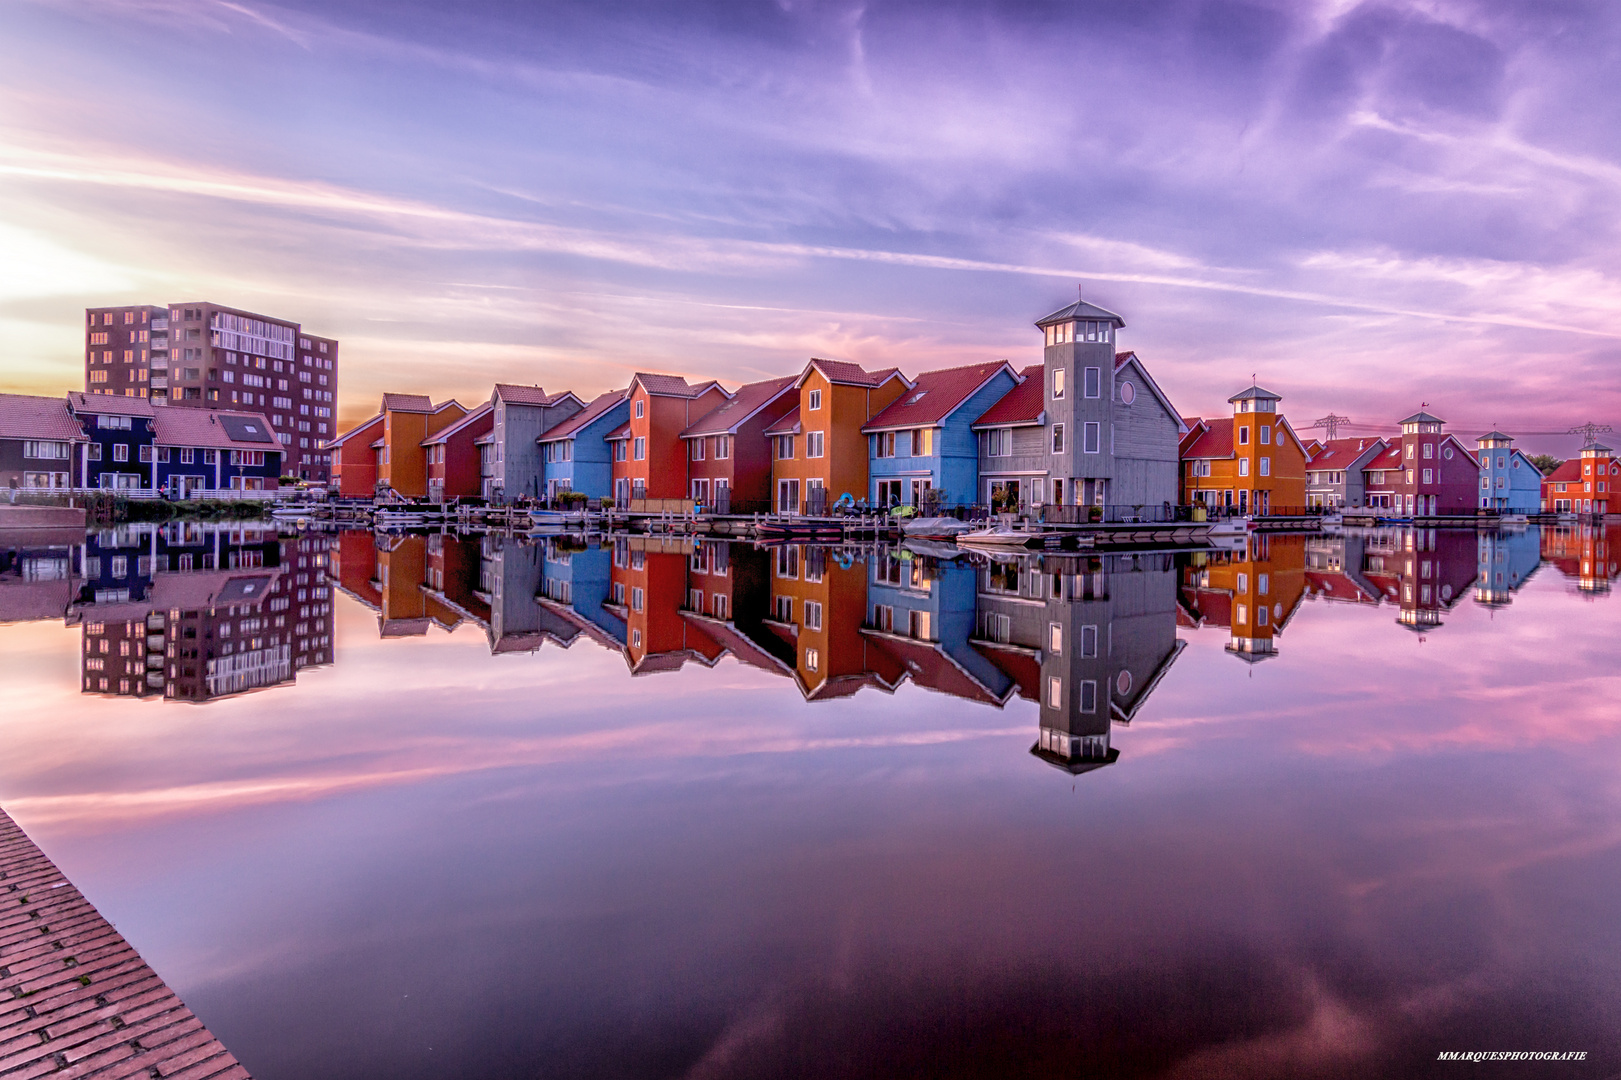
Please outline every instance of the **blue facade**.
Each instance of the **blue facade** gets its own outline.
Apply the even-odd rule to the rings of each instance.
[[[154,449],[154,420],[146,416],[80,413],[78,417],[89,440],[84,482],[86,487],[112,489],[137,489],[153,487]]]
[[[580,618],[592,624],[606,636],[623,645],[627,638],[625,621],[604,607],[610,600],[612,549],[593,544],[582,551],[559,552],[554,543],[548,545],[543,574],[542,594],[553,600],[567,604]]]
[[[974,504],[979,486],[979,441],[971,425],[1018,383],[1010,370],[1004,367],[927,431],[921,442],[926,453],[913,455],[912,429],[895,430],[894,455],[882,454],[888,432],[869,434],[869,502],[874,505],[917,504],[923,486],[939,491],[942,505]]]
[[[271,489],[278,487],[283,453],[280,449],[221,449],[175,445],[157,445],[154,455],[158,487],[170,496],[183,497],[191,491],[201,489],[230,489],[234,488]]]
[[[1480,440],[1477,453],[1481,468],[1478,506],[1484,509],[1494,509],[1503,513],[1532,514],[1540,511],[1542,473],[1522,452],[1512,447],[1512,441],[1506,437],[1496,438],[1487,435]]]
[[[1014,687],[1010,677],[970,643],[977,630],[976,594],[977,578],[975,568],[964,560],[942,560],[916,555],[903,549],[891,555],[874,558],[870,572],[865,625],[872,630],[930,643],[943,657],[999,702],[1005,699]],[[927,673],[912,671],[914,680],[928,686]]]
[[[629,414],[629,398],[617,403],[571,432],[566,439],[541,441],[542,489],[549,498],[564,490],[582,492],[590,498],[604,498],[612,495],[612,470],[611,449],[603,436],[628,422]]]
[[[1541,565],[1540,529],[1533,526],[1519,531],[1504,530],[1481,532],[1477,538],[1478,564],[1475,599],[1489,606],[1498,606],[1510,602],[1512,596]]]

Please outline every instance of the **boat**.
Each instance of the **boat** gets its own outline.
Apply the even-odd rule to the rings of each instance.
[[[949,517],[928,517],[914,519],[905,523],[902,528],[903,535],[908,539],[931,540],[951,540],[972,530],[972,526],[961,520]]]
[[[1251,526],[1250,518],[1240,517],[1229,517],[1216,522],[1209,527],[1207,535],[1213,538],[1229,536],[1243,536],[1247,534]]]
[[[963,533],[956,538],[958,546],[980,548],[997,549],[1026,548],[1044,543],[1042,534],[1021,530],[1009,525],[998,525]]]
[[[958,558],[965,554],[955,543],[908,537],[902,541],[902,548],[917,555],[926,556],[942,560],[950,560]]]
[[[837,524],[809,521],[803,522],[775,521],[759,524],[756,530],[758,538],[766,541],[781,540],[818,540],[834,542],[843,542],[843,527]]]
[[[569,511],[545,509],[532,509],[528,511],[533,524],[538,527],[557,527],[569,525],[581,525],[585,523],[586,515],[584,510],[574,511]]]

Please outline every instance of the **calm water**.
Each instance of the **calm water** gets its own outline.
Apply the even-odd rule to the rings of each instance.
[[[0,801],[261,1080],[328,1077],[1259,1076],[1545,1075],[1611,1077],[1621,1073],[1621,609],[1613,599],[1621,526],[1492,534],[1410,531],[1261,539],[1244,551],[978,562],[873,548],[536,544],[441,537],[123,530],[86,537],[0,537],[0,640],[8,680],[0,735]],[[1436,1065],[1439,1050],[1587,1050],[1583,1064]]]

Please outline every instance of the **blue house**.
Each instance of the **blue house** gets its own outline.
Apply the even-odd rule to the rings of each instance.
[[[88,441],[79,448],[85,456],[81,473],[85,487],[115,490],[148,489],[154,487],[155,447],[155,408],[147,399],[98,393],[72,392],[68,394],[68,410],[80,422]]]
[[[1495,429],[1477,438],[1477,454],[1481,466],[1479,498],[1479,508],[1513,514],[1534,514],[1539,512],[1543,475],[1524,453],[1513,447],[1513,438]]]
[[[913,386],[861,428],[869,438],[869,499],[875,506],[918,505],[931,498],[943,505],[973,504],[978,492],[979,438],[970,425],[1023,380],[1006,360],[921,373]]]
[[[171,498],[184,498],[196,490],[272,490],[278,488],[286,450],[267,418],[260,414],[179,407],[160,407],[155,414],[154,485]]]
[[[539,440],[542,468],[542,489],[549,500],[566,491],[583,492],[590,498],[610,497],[613,488],[611,447],[604,437],[629,420],[629,390],[617,390],[599,396],[578,413],[542,434]]]

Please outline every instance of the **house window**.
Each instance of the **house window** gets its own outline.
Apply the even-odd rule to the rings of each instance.
[[[916,457],[933,455],[933,428],[913,429],[910,434],[911,442],[911,455]]]
[[[881,458],[894,458],[896,449],[896,432],[879,432],[875,437],[875,456]]]
[[[786,596],[778,596],[773,599],[773,617],[775,621],[782,623],[792,623],[792,597]]]
[[[995,457],[1008,456],[1011,451],[1011,429],[993,429],[985,433],[986,439],[987,456]]]
[[[792,435],[776,436],[776,455],[779,460],[791,460],[794,456],[794,440]]]
[[[1101,369],[1097,367],[1086,367],[1084,371],[1084,396],[1089,399],[1101,398]]]
[[[1062,646],[1063,632],[1061,624],[1055,622],[1049,624],[1048,645],[1048,652],[1054,656],[1062,656]]]
[[[645,460],[646,454],[646,442],[645,437],[636,437],[634,440],[634,459],[637,461]]]
[[[113,460],[116,462],[127,462],[129,448],[127,444],[120,443],[113,446]]]
[[[821,409],[822,405],[822,391],[818,389],[809,390],[807,411],[816,411]]]
[[[1271,427],[1268,425],[1262,425],[1259,427],[1260,443],[1268,446],[1271,442]]]
[[[824,433],[820,431],[806,432],[806,458],[821,458],[824,454]]]
[[[697,438],[690,441],[690,448],[691,460],[698,461],[704,460],[705,456],[705,440],[702,438]]]
[[[1066,370],[1061,367],[1054,370],[1052,378],[1052,400],[1062,400],[1065,395],[1065,386]]]
[[[1423,484],[1428,485],[1433,482],[1433,470],[1428,468],[1422,469],[1423,478],[1422,480]]]
[[[1238,443],[1241,445],[1249,445],[1249,429],[1245,426],[1238,426]]]
[[[1246,478],[1249,474],[1249,459],[1245,458],[1238,458],[1238,475]]]
[[[1265,477],[1270,475],[1270,457],[1259,457],[1259,475]]]
[[[818,631],[822,629],[822,603],[808,600],[803,603],[804,621],[804,627],[809,630]]]
[[[1079,641],[1081,658],[1096,658],[1098,654],[1098,626],[1094,624],[1087,624],[1080,628],[1080,637]]]
[[[643,588],[634,586],[631,590],[631,609],[635,612],[640,612],[644,609],[645,597]]]
[[[726,435],[720,435],[715,438],[715,451],[714,455],[716,459],[729,459],[730,455],[730,437]]]
[[[1123,405],[1130,405],[1134,402],[1135,396],[1135,390],[1134,386],[1130,381],[1122,382],[1119,386],[1119,394],[1120,400]]]
[[[1048,681],[1047,706],[1053,709],[1059,709],[1063,707],[1063,686],[1061,678],[1052,675]]]
[[[1083,426],[1083,453],[1090,454],[1100,453],[1101,431],[1101,424],[1097,422],[1086,422]]]
[[[1054,424],[1052,430],[1052,453],[1057,454],[1063,453],[1065,445],[1064,438],[1064,424]]]
[[[1434,456],[1434,444],[1426,443],[1423,446],[1423,457],[1426,459],[1432,459]]]
[[[642,398],[635,401],[635,417],[639,419],[644,417],[645,413],[645,402]]]
[[[819,669],[819,650],[814,648],[807,648],[805,651],[805,667],[808,672],[817,672]]]
[[[1093,680],[1084,680],[1079,682],[1078,686],[1080,693],[1079,711],[1085,713],[1095,713],[1097,708],[1097,682]]]

